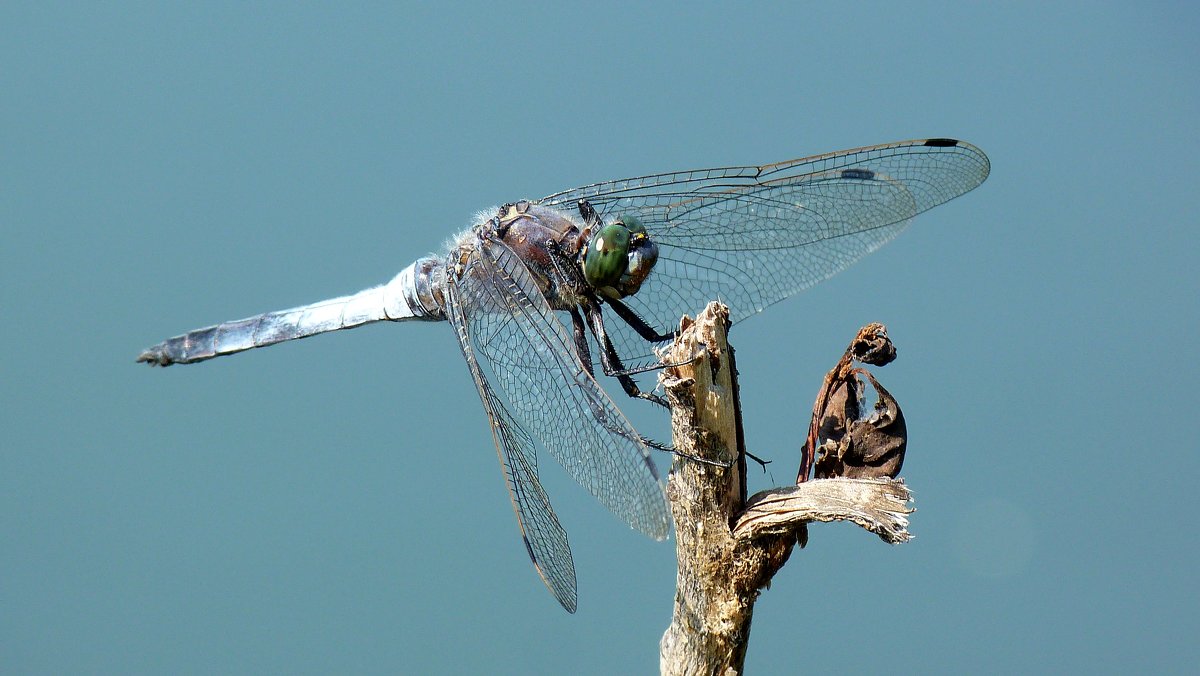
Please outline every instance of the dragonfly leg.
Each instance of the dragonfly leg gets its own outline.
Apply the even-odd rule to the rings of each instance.
[[[632,309],[619,300],[606,297],[605,302],[611,306],[615,313],[641,336],[645,340],[652,343],[658,343],[676,338],[676,332],[666,333],[660,333],[652,327]]]
[[[593,365],[590,354],[590,349],[587,341],[586,332],[584,321],[577,308],[573,307],[569,310],[572,321],[572,328],[573,338],[578,356],[583,367],[588,374],[594,377]]]
[[[588,314],[589,325],[600,346],[601,363],[606,375],[617,378],[627,395],[631,397],[644,399],[668,408],[669,406],[664,398],[654,393],[641,391],[636,382],[625,368],[605,329],[601,308],[598,303],[591,302],[584,305],[584,311]]]
[[[667,453],[703,464],[724,468],[730,467],[731,463],[712,460],[689,454],[677,450],[671,445],[665,444],[643,435],[639,435],[640,441],[648,447],[658,451]]]

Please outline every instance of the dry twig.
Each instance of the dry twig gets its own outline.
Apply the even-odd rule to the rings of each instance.
[[[910,539],[907,529],[910,493],[901,480],[885,477],[819,479],[761,493],[746,501],[744,447],[733,353],[727,343],[728,309],[713,302],[694,321],[684,318],[680,334],[665,356],[665,362],[684,364],[665,369],[661,378],[671,405],[674,447],[680,454],[673,463],[667,490],[676,525],[677,585],[672,622],[660,641],[660,669],[663,674],[741,674],[744,663],[755,599],[789,557],[799,537],[803,546],[808,521],[849,520],[895,544]],[[826,379],[817,408],[859,370],[842,368],[839,382]],[[849,433],[842,440],[830,439],[825,450],[847,447]],[[862,432],[856,436],[859,453],[872,454],[860,440],[875,438]],[[870,421],[844,420],[846,430]],[[686,455],[717,462],[710,464],[690,460]],[[814,411],[814,421],[824,418],[824,411]]]

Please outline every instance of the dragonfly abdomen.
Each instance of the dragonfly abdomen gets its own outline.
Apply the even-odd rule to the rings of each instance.
[[[285,310],[266,313],[199,329],[168,339],[143,351],[136,360],[160,366],[197,362],[250,349],[375,322],[417,320],[436,321],[445,319],[440,306],[432,293],[431,274],[440,264],[435,258],[423,258],[408,266],[387,284],[370,288],[354,294]]]

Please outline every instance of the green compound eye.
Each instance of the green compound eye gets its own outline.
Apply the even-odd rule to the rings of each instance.
[[[626,270],[631,228],[625,225],[615,223],[603,227],[593,236],[589,244],[584,263],[584,273],[586,281],[596,288],[612,287],[619,281]],[[641,227],[640,222],[636,226]]]
[[[644,226],[636,216],[630,215],[623,215],[618,219],[617,223],[622,224],[628,229],[630,233],[638,233],[645,234],[646,230]]]

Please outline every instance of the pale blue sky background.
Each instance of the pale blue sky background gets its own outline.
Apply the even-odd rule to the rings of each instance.
[[[819,526],[758,603],[748,660],[751,673],[1186,672],[1200,659],[1195,418],[1197,303],[1198,12],[1186,3],[806,6],[715,3],[682,7],[588,4],[316,7],[204,3],[199,6],[6,3],[0,10],[0,348],[0,671],[7,673],[648,673],[657,669],[657,642],[669,619],[674,577],[673,547],[634,534],[547,461],[546,483],[575,547],[580,613],[565,615],[535,576],[521,545],[477,399],[446,325],[379,325],[189,367],[155,371],[132,363],[139,349],[189,328],[333,296],[384,281],[415,257],[435,250],[479,208],[609,178],[712,165],[764,162],[926,135],[965,138],[989,152],[994,173],[978,191],[921,217],[907,234],[846,273],[735,328],[750,447],[776,462],[755,490],[792,478],[805,417],[822,375],[860,324],[885,321],[901,353],[879,376],[905,407],[912,439],[904,474],[917,496],[913,543],[893,548],[850,526]],[[644,433],[666,437],[665,414],[621,400]]]

